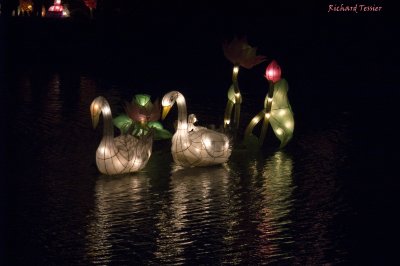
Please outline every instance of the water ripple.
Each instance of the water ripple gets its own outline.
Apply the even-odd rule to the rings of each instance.
[[[12,180],[16,183],[15,233],[12,244],[26,254],[16,259],[21,265],[35,260],[40,264],[74,265],[145,264],[155,265],[166,264],[180,265],[185,264],[285,264],[316,265],[346,262],[347,251],[345,241],[348,232],[339,223],[351,212],[343,195],[343,184],[340,171],[346,162],[346,127],[328,127],[314,132],[299,132],[290,149],[270,153],[260,153],[251,155],[239,150],[235,151],[226,165],[216,167],[180,169],[173,164],[168,145],[158,143],[146,168],[140,173],[110,177],[99,175],[94,162],[94,154],[103,132],[91,128],[89,109],[90,102],[97,95],[105,95],[116,114],[120,108],[121,97],[125,92],[117,86],[104,84],[84,76],[65,77],[65,72],[42,80],[22,79],[16,98],[19,104],[11,130],[17,151],[22,150],[29,161]],[[204,120],[208,117],[199,103],[192,103],[189,109]],[[18,152],[14,151],[10,167],[20,169]],[[219,108],[219,101],[210,101],[208,109]],[[243,117],[251,117],[244,111]]]

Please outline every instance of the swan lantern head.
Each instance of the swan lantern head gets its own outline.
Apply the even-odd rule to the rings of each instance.
[[[90,109],[92,121],[93,128],[96,128],[98,124],[100,115],[102,111],[106,113],[110,111],[108,107],[104,107],[104,101],[105,101],[104,97],[100,96],[96,97],[91,104]]]
[[[176,91],[171,91],[164,96],[162,100],[162,104],[163,108],[162,113],[162,119],[164,120],[167,115],[172,107],[175,103],[177,98],[178,98],[179,93]]]

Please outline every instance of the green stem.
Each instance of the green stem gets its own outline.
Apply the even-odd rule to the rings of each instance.
[[[262,110],[254,117],[253,118],[246,128],[245,132],[245,136],[248,137],[252,132],[254,128],[259,122],[264,116],[265,118],[265,110]]]
[[[274,91],[274,84],[273,82],[269,82],[269,86],[270,88],[268,92],[266,101],[264,105],[265,105],[265,115],[261,131],[260,136],[260,146],[263,145],[266,135],[268,129],[269,121],[271,113],[272,102]]]
[[[265,115],[264,118],[262,127],[259,140],[260,146],[262,146],[265,139],[265,138],[267,131],[269,123],[269,117],[268,119]]]
[[[239,70],[239,66],[237,65],[235,65],[233,69],[232,80],[235,96],[235,101],[234,110],[235,108],[234,117],[234,121],[233,119],[235,134],[235,136],[239,127],[240,115],[240,110],[242,99],[238,84],[238,80],[237,78]]]
[[[234,101],[233,103],[229,98],[228,100],[225,111],[224,120],[224,128],[228,127],[231,121],[230,122],[232,110],[234,105]]]

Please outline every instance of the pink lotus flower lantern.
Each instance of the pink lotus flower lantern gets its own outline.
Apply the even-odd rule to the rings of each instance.
[[[230,43],[226,42],[223,45],[223,51],[226,58],[235,65],[239,65],[244,67],[250,69],[255,66],[266,60],[266,57],[261,55],[256,55],[257,48],[250,46],[247,42],[246,37],[240,38],[235,37]]]
[[[158,98],[153,104],[150,100],[150,96],[145,94],[137,94],[134,99],[131,103],[126,102],[124,107],[127,114],[132,120],[137,122],[146,123],[159,120],[161,115],[161,107]]]
[[[265,76],[266,79],[274,83],[281,79],[281,69],[277,62],[274,59],[267,67],[266,69]]]

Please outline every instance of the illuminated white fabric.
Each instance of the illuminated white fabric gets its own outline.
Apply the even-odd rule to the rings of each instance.
[[[152,151],[153,136],[151,133],[145,136],[140,137],[136,137],[129,134],[119,136],[114,139],[114,130],[112,122],[112,116],[110,107],[105,97],[99,96],[91,103],[91,111],[92,119],[96,121],[95,125],[96,125],[101,112],[103,114],[104,128],[103,137],[96,152],[96,162],[98,169],[101,173],[109,175],[120,174],[139,171],[145,167],[151,155]]]
[[[177,129],[172,139],[172,143],[171,152],[175,163],[184,167],[205,166],[225,163],[229,158],[231,154],[231,150],[229,138],[224,134],[202,127],[196,127],[194,123],[196,119],[194,115],[191,115],[189,121],[188,120],[186,108],[186,103],[183,95],[176,91],[168,92],[163,98],[162,103],[163,106],[172,106],[176,101],[178,109],[178,122]]]

